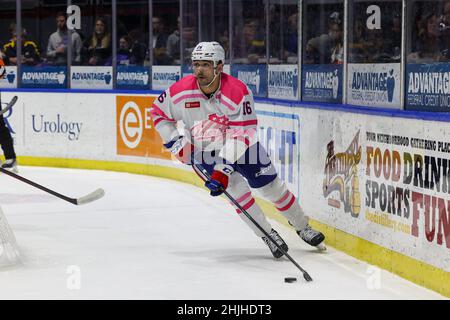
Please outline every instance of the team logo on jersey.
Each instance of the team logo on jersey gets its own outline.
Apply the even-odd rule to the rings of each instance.
[[[225,115],[221,116],[219,116],[216,114],[212,114],[208,116],[208,119],[211,121],[226,127],[228,127],[229,120],[228,119]]]
[[[194,141],[203,142],[210,144],[211,148],[214,144],[214,147],[220,147],[224,140],[225,140],[225,136],[228,125],[229,119],[225,115],[219,116],[216,114],[210,114],[206,120],[200,121],[195,124],[191,129],[191,135]]]
[[[358,171],[357,167],[361,160],[362,151],[359,142],[359,130],[347,150],[343,152],[335,154],[334,145],[334,141],[330,141],[327,145],[327,154],[325,166],[325,178],[323,182],[323,196],[328,199],[328,204],[333,207],[340,208],[343,202],[345,212],[350,212],[353,217],[358,217],[361,207],[361,201],[360,197]]]
[[[199,108],[200,106],[200,102],[198,101],[194,101],[196,102],[186,102],[185,104],[185,108]]]

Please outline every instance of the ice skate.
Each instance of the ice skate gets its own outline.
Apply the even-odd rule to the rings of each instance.
[[[263,240],[267,245],[276,259],[280,258],[284,255],[278,248],[271,240],[264,236],[262,238]],[[275,240],[278,245],[286,252],[288,251],[288,247],[287,245],[278,233],[273,228],[269,234],[273,240]]]
[[[313,229],[312,229],[310,225],[307,225],[304,229],[297,231],[297,233],[300,237],[303,240],[310,245],[315,247],[319,250],[322,251],[326,250],[326,246],[323,242],[325,238],[325,236],[320,232]]]
[[[17,163],[16,159],[7,159],[2,165],[1,163],[1,168],[5,169],[9,171],[11,171],[15,173],[18,173]]]

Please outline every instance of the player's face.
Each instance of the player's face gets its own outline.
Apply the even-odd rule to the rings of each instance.
[[[193,70],[198,82],[201,86],[207,86],[213,80],[214,76],[214,66],[212,61],[194,61],[192,64]]]

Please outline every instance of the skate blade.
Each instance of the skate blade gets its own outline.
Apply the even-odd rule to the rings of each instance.
[[[315,247],[319,250],[318,251],[322,252],[327,250],[327,248],[325,244],[324,243],[321,243]]]
[[[12,172],[18,174],[19,172],[18,168],[16,167],[12,167],[10,168],[3,168],[6,170],[10,172]]]

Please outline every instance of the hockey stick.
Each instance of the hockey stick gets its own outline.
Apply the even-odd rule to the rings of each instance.
[[[35,187],[46,192],[75,205],[80,205],[89,203],[99,199],[104,196],[105,193],[103,189],[100,188],[86,195],[79,198],[71,198],[54,191],[34,182],[23,177],[17,174],[0,167],[0,172],[10,176]]]
[[[0,115],[2,115],[7,112],[14,106],[18,99],[18,97],[16,96],[14,96],[9,103],[1,103],[2,105],[6,105],[6,107],[1,109],[0,111]]]
[[[313,280],[306,270],[305,270],[275,241],[251,216],[229,193],[225,190],[223,193],[241,212],[245,214],[248,219],[274,244],[275,244],[278,249],[301,271],[305,280],[309,282]],[[210,179],[210,175],[202,165],[198,164],[192,164],[203,174],[205,181]]]

